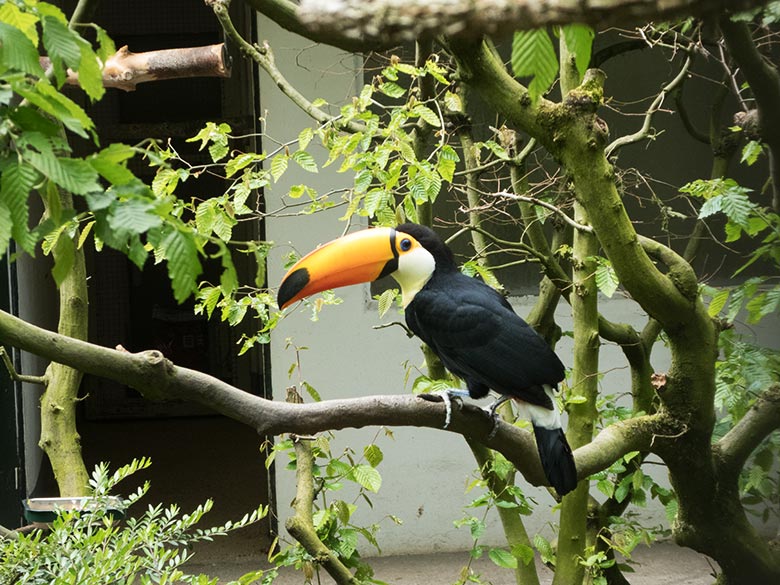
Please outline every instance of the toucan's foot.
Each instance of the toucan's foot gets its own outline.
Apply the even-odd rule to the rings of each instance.
[[[452,403],[452,399],[458,399],[468,397],[469,395],[468,391],[452,388],[447,389],[419,395],[426,400],[430,396],[436,396],[440,397],[445,406],[445,422],[443,428],[447,429],[451,423]]]
[[[490,440],[494,438],[497,432],[500,418],[496,410],[505,402],[512,398],[503,394],[501,397],[483,409],[491,419],[493,423],[492,428],[487,438]]]

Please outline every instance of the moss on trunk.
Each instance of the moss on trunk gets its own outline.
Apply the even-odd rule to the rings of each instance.
[[[56,363],[51,363],[47,369],[46,378],[46,389],[41,398],[41,435],[39,444],[49,458],[61,496],[78,496],[87,494],[89,477],[82,456],[80,438],[76,425],[76,408],[82,375],[78,370]],[[86,340],[88,321],[88,299],[84,251],[75,245],[79,234],[75,234],[70,244],[74,249],[72,266],[59,286],[59,314],[58,333],[77,339]],[[62,192],[60,196],[62,209],[72,209],[73,203],[71,195]],[[52,254],[57,262],[63,252],[62,246],[69,245],[59,242],[53,247]],[[64,231],[59,238],[70,238]]]

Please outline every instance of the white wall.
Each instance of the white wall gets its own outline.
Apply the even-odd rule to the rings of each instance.
[[[464,516],[464,507],[479,494],[464,489],[475,476],[476,465],[462,437],[433,429],[394,428],[392,440],[374,428],[340,431],[334,443],[334,454],[347,445],[359,451],[375,439],[386,456],[379,468],[384,481],[380,493],[372,498],[373,510],[362,502],[357,524],[382,523],[379,538],[383,553],[417,553],[468,549],[472,543],[467,528],[456,529],[452,522]],[[288,369],[295,359],[294,351],[285,348],[287,337],[297,345],[310,348],[301,353],[303,376],[325,399],[410,392],[413,373],[405,387],[406,365],[420,366],[422,359],[418,340],[409,340],[400,328],[373,329],[380,321],[366,285],[339,290],[343,304],[323,310],[319,323],[312,323],[305,309],[298,309],[283,320],[275,332],[271,345],[272,385],[276,399],[283,399],[285,387],[297,381],[288,379]],[[301,92],[311,99],[320,97],[336,103],[359,91],[362,84],[359,74],[361,59],[292,35],[265,19],[260,19],[259,40],[269,40],[280,69]],[[339,235],[345,224],[336,220],[343,212],[339,208],[328,213],[298,218],[274,218],[267,220],[267,238],[279,244],[291,244],[302,254]],[[289,102],[263,73],[260,86],[261,111],[267,112],[266,133],[281,141],[291,140],[312,121]],[[313,176],[291,166],[284,178],[267,193],[268,209],[274,209],[288,185],[304,182],[322,191],[350,185],[351,177],[328,168]],[[630,392],[629,373],[618,347],[606,345],[602,348],[603,394]],[[529,532],[551,534],[549,524],[556,522],[557,514],[551,512],[552,498],[545,492],[523,484],[523,489],[540,503],[536,513],[526,521]],[[642,327],[646,319],[631,301],[617,298],[603,302],[602,309],[608,318]],[[294,474],[277,465],[277,497],[281,528],[294,495]],[[495,513],[490,515],[483,543],[501,545],[504,541]],[[666,523],[663,509],[653,502],[640,513],[650,526]],[[283,275],[278,255],[269,259],[269,283],[276,286]],[[564,363],[571,366],[571,338],[564,338],[557,349]],[[657,371],[665,371],[669,356],[660,345],[653,361]],[[558,318],[564,330],[571,327],[567,306],[561,305]],[[534,299],[516,299],[518,314],[526,315]],[[649,466],[661,482],[666,483],[665,472],[661,466]],[[399,527],[385,518],[391,514],[404,521]],[[775,336],[776,329],[765,326],[763,336]],[[401,320],[397,314],[389,314],[384,321]],[[469,510],[468,514],[481,515],[480,510]],[[272,148],[267,140],[264,149]]]

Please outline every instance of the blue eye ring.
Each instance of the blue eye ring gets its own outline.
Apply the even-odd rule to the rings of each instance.
[[[403,238],[400,243],[400,247],[401,251],[407,251],[411,249],[412,245],[412,244],[411,240],[407,238]]]

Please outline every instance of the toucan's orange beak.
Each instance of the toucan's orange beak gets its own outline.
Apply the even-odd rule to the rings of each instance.
[[[395,271],[398,266],[398,253],[395,242],[396,232],[393,228],[370,228],[347,235],[325,244],[303,257],[290,269],[281,282],[277,300],[280,308],[284,308],[297,301],[318,292],[349,285],[374,281]]]

